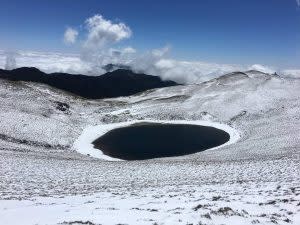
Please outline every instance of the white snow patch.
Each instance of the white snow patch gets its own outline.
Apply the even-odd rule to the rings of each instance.
[[[132,125],[136,123],[149,122],[153,123],[170,124],[187,124],[204,126],[208,126],[223,130],[227,132],[230,136],[229,141],[219,146],[207,150],[214,150],[237,142],[240,137],[240,133],[235,129],[228,125],[209,121],[197,121],[175,120],[172,121],[168,120],[135,120],[129,121],[119,123],[107,124],[103,124],[95,126],[89,126],[83,130],[82,134],[78,138],[74,143],[73,148],[78,152],[85,155],[88,155],[95,158],[111,161],[123,161],[120,159],[111,157],[104,154],[101,150],[94,148],[94,145],[91,143],[108,132],[115,129]]]
[[[0,216],[2,224],[9,225],[13,225],[20,224],[24,225],[41,224],[56,225],[79,224],[87,224],[89,220],[91,224],[99,224],[112,225],[119,224],[142,225],[150,225],[157,224],[164,225],[199,224],[228,224],[232,225],[261,224],[288,224],[284,220],[289,217],[292,224],[299,224],[299,212],[296,205],[299,200],[299,196],[294,196],[283,191],[287,190],[285,184],[277,193],[278,197],[274,198],[267,195],[276,190],[276,183],[267,183],[261,187],[251,183],[244,184],[218,184],[194,186],[183,186],[177,187],[167,186],[159,188],[146,188],[142,190],[138,190],[130,191],[122,189],[116,190],[109,192],[105,191],[83,196],[84,195],[66,196],[64,198],[44,197],[39,197],[26,200],[0,200]],[[293,200],[286,204],[281,204],[284,199]],[[268,204],[271,200],[275,204]]]

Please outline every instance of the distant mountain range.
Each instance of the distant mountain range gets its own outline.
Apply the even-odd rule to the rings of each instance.
[[[173,81],[163,81],[160,77],[156,76],[135,73],[127,69],[118,69],[99,76],[75,75],[64,73],[55,73],[47,74],[33,67],[23,67],[12,70],[4,70],[0,69],[0,78],[15,81],[27,81],[40,83],[49,85],[56,88],[66,91],[85,98],[92,99],[110,98],[114,97],[127,96],[151,89],[180,85]],[[114,65],[107,65],[107,70],[114,70]]]

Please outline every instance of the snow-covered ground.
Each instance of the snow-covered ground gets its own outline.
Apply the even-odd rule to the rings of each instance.
[[[300,224],[300,218],[300,87],[300,79],[283,78],[253,71],[245,73],[233,73],[201,84],[180,86],[147,91],[133,96],[101,100],[85,100],[46,86],[32,83],[0,81],[0,224],[180,224]],[[137,161],[109,161],[88,156],[77,152],[76,143],[90,127],[99,128],[142,120],[169,121],[186,121],[190,123],[197,121],[226,125],[239,133],[240,137],[236,142],[214,149],[186,156]],[[71,107],[62,112],[57,102],[66,103]]]
[[[128,189],[119,188],[115,190],[100,191],[94,194],[88,195],[60,197],[56,198],[50,197],[39,197],[34,199],[18,201],[20,200],[1,201],[0,213],[1,219],[3,224],[20,224],[24,225],[31,224],[156,224],[230,224],[234,225],[245,224],[255,224],[280,223],[287,224],[292,223],[291,219],[293,219],[293,224],[299,224],[300,220],[297,208],[297,203],[300,199],[295,193],[298,189],[291,189],[285,185],[282,186],[267,182],[258,186],[256,183],[245,183],[241,182],[236,184],[219,184],[195,186],[190,185],[172,186],[158,188],[144,188],[142,192],[139,190],[128,191]],[[21,219],[15,215],[21,215]]]

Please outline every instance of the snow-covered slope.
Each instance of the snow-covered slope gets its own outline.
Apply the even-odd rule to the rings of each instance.
[[[233,73],[196,85],[177,86],[147,91],[133,96],[99,100],[85,100],[62,92],[44,85],[0,80],[0,203],[0,217],[4,224],[77,224],[83,223],[90,224],[236,224],[274,223],[285,224],[292,221],[294,225],[300,222],[300,150],[300,80],[283,78],[255,71]],[[239,132],[242,137],[235,143],[212,150],[184,156],[140,161],[126,161],[112,162],[98,159],[78,153],[73,145],[87,127],[135,120],[184,120],[195,121],[204,120],[228,125]]]

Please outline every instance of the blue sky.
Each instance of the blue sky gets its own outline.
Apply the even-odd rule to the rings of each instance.
[[[159,1],[134,0],[122,1],[110,0],[86,1],[72,0],[48,1],[28,0],[24,1],[8,0],[1,0],[0,23],[1,30],[0,49],[71,52],[79,51],[79,45],[66,46],[63,41],[63,35],[66,27],[72,27],[81,32],[79,38],[84,38],[84,21],[96,14],[101,14],[107,19],[117,22],[123,22],[132,30],[132,37],[117,44],[117,46],[131,46],[139,51],[143,51],[168,45],[172,46],[172,54],[173,58],[185,60],[199,60],[219,63],[242,64],[251,64],[258,63],[286,67],[300,67],[300,8],[295,0],[255,0],[247,1],[235,0],[213,1],[209,0]]]

